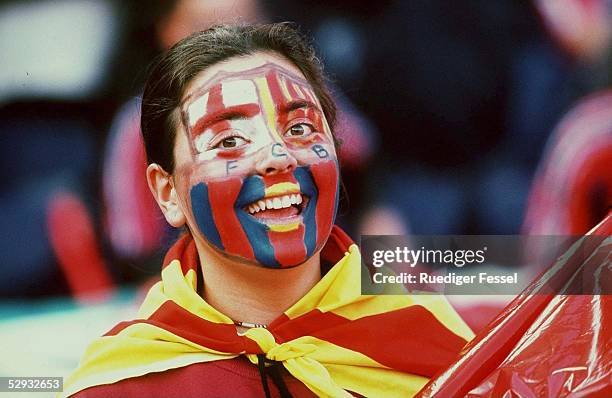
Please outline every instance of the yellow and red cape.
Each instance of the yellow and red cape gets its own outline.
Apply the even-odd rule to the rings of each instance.
[[[335,227],[322,256],[341,258],[305,296],[287,310],[266,328],[251,328],[243,335],[239,335],[232,320],[208,304],[197,292],[197,274],[199,270],[197,251],[190,234],[179,240],[168,253],[162,272],[162,280],[152,287],[141,306],[137,320],[120,323],[89,346],[78,368],[66,381],[62,396],[69,396],[89,387],[117,382],[124,379],[186,366],[196,363],[229,359],[244,355],[256,364],[258,354],[264,354],[268,359],[281,362],[288,372],[321,397],[350,397],[350,391],[369,397],[412,396],[422,388],[430,378],[451,362],[473,334],[443,296],[433,295],[388,295],[366,296],[360,294],[362,264],[359,250],[339,228]]]

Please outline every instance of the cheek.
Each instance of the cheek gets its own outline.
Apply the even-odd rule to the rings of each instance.
[[[334,164],[337,158],[335,151],[334,145],[322,139],[318,139],[303,143],[296,145],[295,144],[290,147],[291,152],[301,165],[310,165],[330,161]]]
[[[207,181],[201,178],[191,178],[192,183],[188,188],[188,193],[186,197],[188,201],[189,215],[192,221],[194,231],[199,231],[207,241],[221,250],[245,258],[255,260],[254,253],[238,216],[237,202],[245,180],[240,177],[231,176],[224,178],[217,178]]]
[[[335,220],[339,196],[339,172],[337,164],[335,160],[329,160],[316,163],[310,166],[310,170],[319,193],[316,211],[317,225],[317,235],[320,237],[325,237],[329,234],[331,226]]]
[[[254,165],[254,160],[253,156],[244,156],[240,154],[230,155],[226,154],[223,156],[219,156],[205,162],[198,162],[188,167],[185,173],[188,188],[202,182],[223,181],[229,178],[245,178],[252,173]]]
[[[220,216],[213,217],[212,208],[219,208],[221,214],[231,208],[233,201],[227,199],[237,196],[243,179],[239,172],[242,168],[239,163],[231,159],[217,159],[213,161],[193,163],[189,165],[182,166],[176,173],[177,194],[183,204],[184,210],[191,224],[197,223],[205,234],[209,234],[213,219]],[[227,205],[225,209],[220,209],[218,204]],[[201,228],[207,224],[210,228]]]

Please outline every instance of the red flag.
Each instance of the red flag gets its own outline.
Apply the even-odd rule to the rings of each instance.
[[[612,296],[604,294],[570,295],[577,286],[586,287],[593,293],[609,293],[611,289],[612,211],[606,218],[588,234],[580,240],[504,309],[498,316],[463,349],[456,361],[443,372],[435,377],[416,395],[420,398],[461,397],[612,397]]]

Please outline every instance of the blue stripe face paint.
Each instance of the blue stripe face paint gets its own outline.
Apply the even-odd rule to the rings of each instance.
[[[251,176],[246,179],[236,202],[238,218],[253,250],[255,257],[259,263],[265,266],[273,268],[280,268],[280,264],[276,260],[272,246],[269,239],[267,225],[257,220],[252,216],[243,211],[242,208],[264,197],[265,195],[265,185],[261,176]]]
[[[202,182],[192,188],[191,193],[191,200],[194,217],[198,225],[200,230],[209,242],[218,248],[223,251],[224,249],[220,236],[214,221],[209,199],[208,196],[208,185]]]

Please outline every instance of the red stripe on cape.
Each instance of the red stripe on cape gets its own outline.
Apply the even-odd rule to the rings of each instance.
[[[330,312],[322,312],[317,309],[292,320],[284,315],[268,327],[279,342],[289,341],[302,336],[312,336],[336,345],[361,353],[385,366],[405,372],[430,377],[446,366],[453,360],[467,341],[452,332],[436,319],[432,313],[420,305],[415,305],[405,308],[351,320]],[[406,355],[397,355],[398,351]]]

